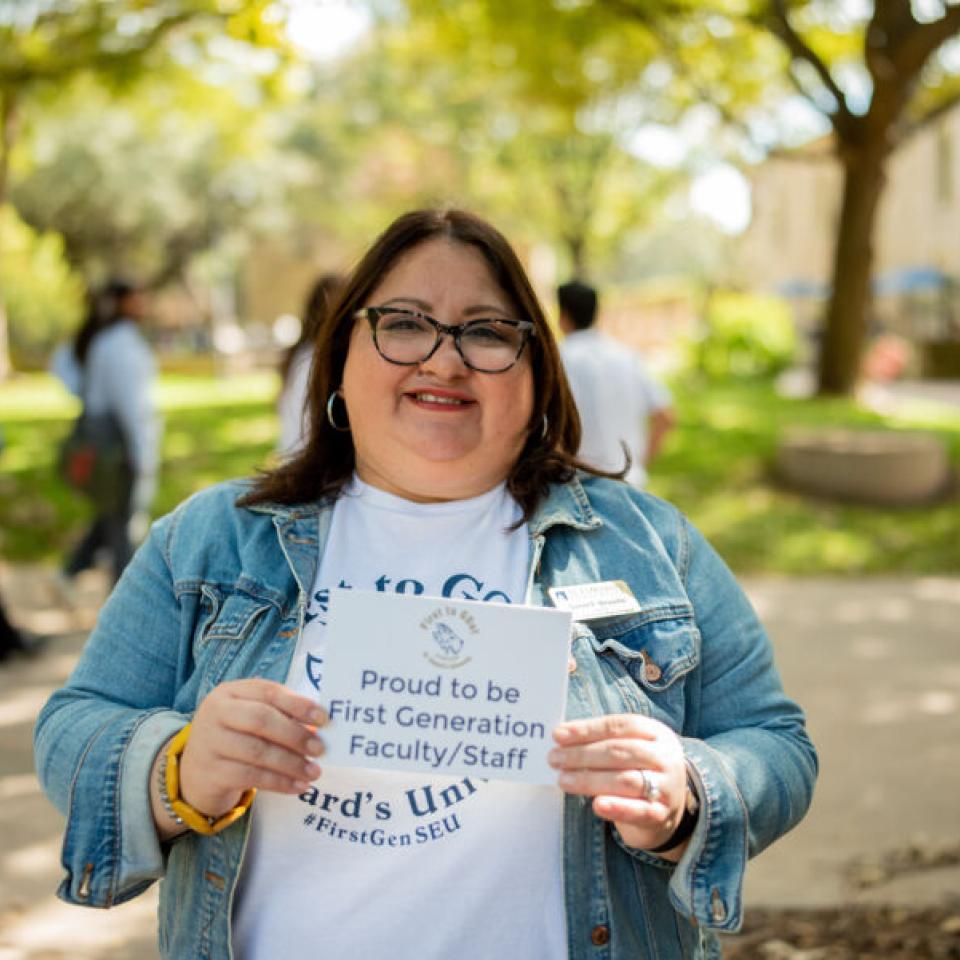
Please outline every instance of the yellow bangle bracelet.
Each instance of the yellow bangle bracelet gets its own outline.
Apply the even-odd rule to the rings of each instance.
[[[242,817],[249,810],[257,791],[252,788],[244,791],[238,804],[219,817],[213,818],[202,813],[184,801],[180,795],[179,761],[190,735],[192,724],[188,724],[178,732],[167,748],[164,776],[166,799],[169,808],[180,821],[192,830],[203,835],[215,835]]]

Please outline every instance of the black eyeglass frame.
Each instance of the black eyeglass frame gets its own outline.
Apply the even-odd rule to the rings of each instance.
[[[466,366],[476,372],[492,374],[504,373],[516,365],[530,339],[536,336],[536,328],[533,321],[498,318],[479,318],[453,325],[445,324],[422,312],[398,307],[378,307],[372,306],[359,309],[354,314],[354,319],[366,319],[370,326],[374,344],[380,356],[386,361],[395,365],[414,366],[427,361],[433,356],[441,344],[443,334],[449,335],[452,339],[457,352]],[[432,326],[436,333],[436,340],[432,348],[421,359],[409,361],[399,361],[386,356],[380,346],[377,335],[377,325],[380,317],[389,314],[398,314],[424,320]],[[496,370],[485,370],[470,362],[464,354],[461,345],[461,338],[465,331],[482,324],[488,324],[492,322],[507,325],[519,331],[522,336],[516,355],[511,363],[504,367]]]

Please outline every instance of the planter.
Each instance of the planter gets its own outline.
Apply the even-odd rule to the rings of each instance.
[[[793,433],[783,440],[778,451],[776,467],[778,475],[785,484],[798,491],[835,499],[879,505],[901,506],[926,503],[945,493],[950,485],[950,465],[945,445],[937,438],[927,434],[885,431],[831,429]]]

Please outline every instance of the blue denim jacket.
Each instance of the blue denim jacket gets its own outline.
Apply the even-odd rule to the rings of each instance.
[[[767,638],[748,602],[722,560],[677,510],[622,483],[591,478],[552,488],[530,522],[529,604],[546,604],[548,586],[625,579],[642,606],[634,614],[575,624],[572,650],[577,666],[570,676],[567,717],[634,711],[664,721],[681,735],[702,805],[698,826],[679,864],[627,847],[582,797],[564,798],[564,877],[569,959],[695,958],[720,956],[713,930],[733,931],[742,922],[741,890],[746,861],[796,824],[809,806],[818,763],[799,708],[784,695]],[[196,495],[157,523],[106,604],[71,679],[44,707],[36,728],[37,768],[45,789],[67,818],[62,860],[67,873],[59,894],[70,902],[103,908],[126,901],[161,876],[160,952],[175,959],[231,957],[231,908],[249,829],[249,817],[211,838],[188,833],[165,848],[156,839],[146,786],[155,754],[218,682],[255,675],[284,681],[331,518],[331,502],[237,509],[234,502],[244,487],[235,481]]]

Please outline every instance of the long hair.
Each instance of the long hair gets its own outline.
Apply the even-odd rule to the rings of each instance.
[[[286,383],[290,373],[290,369],[295,357],[306,343],[312,345],[317,335],[343,281],[338,274],[329,273],[321,276],[312,286],[305,301],[301,318],[301,328],[298,340],[284,352],[279,367],[282,382]]]
[[[533,404],[526,443],[508,475],[507,486],[528,520],[550,483],[567,482],[579,468],[601,476],[616,476],[589,467],[575,459],[580,440],[580,421],[550,327],[518,257],[502,234],[478,216],[458,209],[426,209],[403,214],[380,235],[345,282],[316,339],[309,392],[310,434],[301,450],[278,467],[259,476],[251,491],[237,501],[241,506],[272,502],[290,505],[335,496],[355,470],[355,451],[350,433],[334,430],[325,413],[329,395],[340,387],[356,313],[404,253],[429,240],[440,237],[471,246],[481,253],[498,285],[519,309],[519,317],[532,321],[536,329],[527,346],[534,381]]]
[[[93,339],[100,333],[125,318],[120,306],[125,297],[134,292],[136,288],[125,280],[117,278],[110,280],[99,292],[87,294],[87,310],[82,324],[75,338],[73,346],[74,354],[80,366],[84,367]]]

